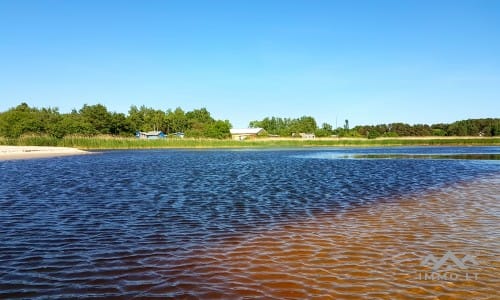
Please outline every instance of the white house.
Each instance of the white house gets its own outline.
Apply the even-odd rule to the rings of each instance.
[[[316,137],[314,133],[300,133],[300,136],[304,139],[315,139],[315,137]]]
[[[244,128],[240,129],[230,129],[230,132],[233,140],[244,140],[248,138],[255,138],[260,134],[264,132],[264,128]]]

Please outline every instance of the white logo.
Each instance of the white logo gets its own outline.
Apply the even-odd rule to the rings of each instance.
[[[448,251],[445,255],[438,260],[434,255],[430,254],[425,257],[421,262],[420,266],[430,266],[433,272],[442,271],[449,271],[459,269],[463,270],[467,269],[470,264],[474,265],[478,265],[477,261],[476,261],[475,257],[467,254],[460,260],[452,251]]]

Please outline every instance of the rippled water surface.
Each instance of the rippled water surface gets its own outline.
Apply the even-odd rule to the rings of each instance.
[[[94,297],[195,299],[244,298],[392,299],[498,299],[500,264],[498,259],[500,244],[500,161],[494,159],[500,154],[499,147],[418,147],[410,148],[329,149],[257,151],[189,151],[173,150],[139,151],[113,151],[87,156],[0,162],[0,298],[59,298]],[[481,155],[483,159],[450,159],[450,155]],[[431,254],[437,260],[421,264]],[[426,159],[412,159],[421,154]]]

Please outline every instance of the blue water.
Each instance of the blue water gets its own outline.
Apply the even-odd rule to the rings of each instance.
[[[314,214],[333,213],[407,194],[421,193],[450,185],[500,173],[500,161],[488,160],[411,159],[355,159],[342,156],[359,154],[500,154],[500,147],[417,147],[401,148],[278,150],[203,150],[199,151],[179,150],[111,151],[84,156],[0,162],[0,298],[16,298],[90,296],[138,296],[140,289],[127,289],[127,283],[140,281],[155,282],[149,268],[143,268],[141,261],[153,252],[168,255],[202,244],[210,243],[224,235],[253,232]]]

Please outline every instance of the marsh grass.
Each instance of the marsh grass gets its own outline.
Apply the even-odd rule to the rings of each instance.
[[[52,146],[71,147],[90,150],[107,149],[146,149],[169,148],[270,148],[323,147],[363,147],[386,146],[447,146],[500,145],[500,137],[487,138],[483,137],[456,137],[438,138],[434,137],[422,138],[355,139],[349,139],[337,138],[306,140],[298,139],[271,139],[263,138],[251,140],[237,141],[228,139],[222,140],[201,138],[203,139],[186,138],[182,139],[176,138],[153,140],[107,136],[67,136],[61,139],[48,136],[38,136],[30,135],[14,139],[8,138],[0,138],[0,145],[37,146]]]

